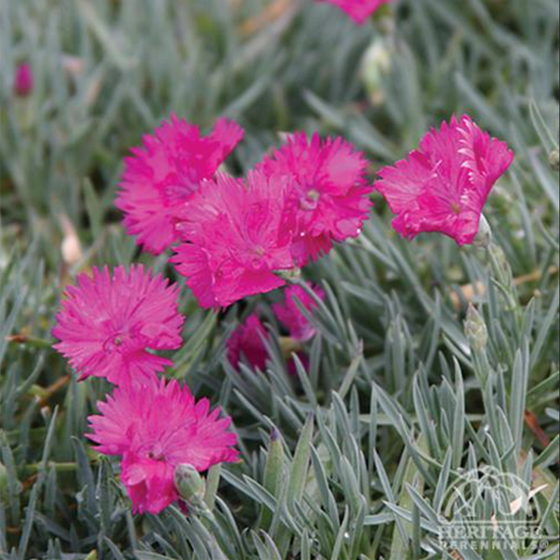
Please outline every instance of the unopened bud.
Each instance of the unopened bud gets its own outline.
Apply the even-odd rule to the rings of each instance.
[[[181,464],[176,469],[174,475],[174,481],[177,492],[186,502],[193,503],[201,502],[205,494],[206,484],[204,479],[196,469],[191,464]]]
[[[17,67],[14,79],[13,89],[16,96],[21,97],[27,97],[32,93],[34,84],[34,79],[30,64],[22,63]]]
[[[555,171],[559,171],[560,169],[560,154],[558,150],[555,150],[550,153],[549,157],[549,161],[550,165]]]
[[[470,304],[468,309],[467,316],[464,327],[465,327],[465,334],[470,344],[472,350],[477,354],[479,354],[483,352],[487,346],[488,342],[488,332],[486,324],[483,317],[474,305]]]
[[[473,242],[473,246],[480,248],[487,249],[490,245],[492,241],[492,231],[489,223],[484,215],[482,213],[479,226],[479,231]]]
[[[297,280],[301,277],[301,269],[296,267],[292,269],[282,270],[273,271],[275,275],[289,282],[293,282]]]
[[[362,78],[372,104],[378,106],[384,102],[384,95],[382,89],[383,78],[390,72],[392,64],[392,53],[388,45],[388,40],[383,37],[377,37],[371,44],[365,53],[362,64]]]
[[[299,341],[291,337],[280,337],[278,341],[283,355],[286,359],[291,358],[292,354],[298,352],[302,350],[302,343]]]

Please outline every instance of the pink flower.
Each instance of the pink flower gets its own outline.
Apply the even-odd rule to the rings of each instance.
[[[34,79],[32,70],[30,65],[26,63],[22,63],[17,67],[15,75],[13,88],[16,95],[20,97],[25,97],[31,94],[34,84]]]
[[[67,358],[74,369],[81,374],[80,381],[90,376],[105,377],[112,383],[119,384],[133,380],[147,380],[173,362],[153,354],[147,350],[170,350],[180,347],[182,340],[180,335],[184,317],[179,314],[177,308],[177,286],[171,286],[160,275],[154,276],[141,265],[131,266],[128,274],[123,266],[117,267],[111,275],[107,266],[103,270],[93,269],[93,278],[85,274],[78,275],[77,286],[69,286],[66,291],[66,298],[57,317],[57,323],[52,334],[61,341],[53,347]]]
[[[97,449],[101,454],[122,456],[121,478],[133,503],[135,512],[157,514],[179,498],[173,480],[176,467],[181,464],[189,464],[200,472],[220,462],[235,462],[238,458],[238,453],[234,448],[237,442],[236,435],[228,430],[232,420],[228,417],[220,418],[220,409],[211,410],[208,399],[195,400],[187,387],[181,387],[175,380],[168,383],[162,378],[160,382],[145,386],[119,386],[105,402],[99,402],[98,407],[101,414],[88,417],[93,433],[87,436],[98,444]]]
[[[244,131],[235,123],[222,119],[218,120],[213,131],[206,137],[201,136],[199,127],[173,115],[170,122],[165,122],[156,130],[154,135],[144,135],[142,147],[131,149],[133,156],[125,159],[125,168],[116,204],[124,213],[124,224],[128,234],[135,236],[144,249],[158,255],[176,241],[173,218],[176,209],[188,201],[197,190],[201,181],[213,177],[219,167],[243,137]]]
[[[296,300],[309,312],[318,306],[314,298],[308,294],[306,290],[299,286],[289,286],[285,292],[285,301],[282,303],[274,304],[273,309],[277,318],[288,330],[291,337],[298,341],[305,342],[314,337],[316,331],[297,305]],[[322,289],[308,284],[322,301],[325,297],[325,293]]]
[[[320,0],[320,1],[329,3],[335,5],[347,14],[358,24],[362,24],[375,12],[383,5],[391,2],[393,0]]]
[[[176,255],[172,259],[180,273],[187,278],[187,283],[203,307],[226,307],[248,296],[267,293],[284,285],[285,281],[275,273],[293,269],[292,244],[294,233],[293,213],[289,211],[287,200],[290,184],[289,179],[278,177],[267,178],[262,173],[251,172],[247,182],[218,174],[217,181],[205,181],[189,203],[180,214],[177,229],[185,243],[175,248]]]
[[[297,133],[290,137],[285,145],[268,157],[257,167],[268,176],[278,175],[292,178],[292,186],[290,200],[297,219],[298,235],[293,251],[298,265],[302,266],[310,259],[316,259],[320,254],[329,252],[333,242],[341,242],[348,238],[358,236],[364,223],[368,218],[371,203],[368,196],[372,189],[367,183],[365,177],[367,162],[362,153],[353,150],[353,146],[340,138],[326,140],[323,144],[316,133],[310,140],[302,133]]]
[[[458,121],[454,116],[450,124],[443,123],[439,131],[432,129],[422,140],[419,149],[412,152],[407,160],[400,161],[393,167],[387,167],[379,172],[381,179],[374,185],[386,198],[391,209],[397,216],[393,222],[394,229],[403,236],[412,239],[422,232],[440,232],[456,240],[459,245],[471,244],[478,233],[482,210],[493,186],[511,165],[514,155],[505,143],[491,137],[476,125],[469,116],[464,116]]]
[[[228,354],[228,358],[233,367],[237,369],[242,361],[244,357],[252,368],[263,370],[266,368],[266,362],[268,358],[268,352],[265,342],[269,336],[264,326],[256,314],[252,314],[247,318],[245,322],[236,328],[227,342]]]

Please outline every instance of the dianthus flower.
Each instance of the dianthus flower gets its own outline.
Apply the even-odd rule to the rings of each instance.
[[[310,312],[317,307],[317,302],[305,289],[300,286],[289,286],[285,292],[285,299],[283,303],[274,304],[273,309],[277,318],[287,329],[291,338],[301,342],[309,341],[316,334],[316,330],[302,312],[298,306],[297,301],[308,311]],[[321,300],[325,298],[325,293],[321,288],[315,287],[309,284],[309,286]]]
[[[165,122],[151,135],[144,135],[142,147],[132,149],[132,157],[125,158],[125,169],[115,205],[124,212],[124,225],[129,235],[135,236],[144,249],[154,254],[161,253],[176,241],[173,217],[177,207],[187,202],[197,190],[202,180],[212,178],[219,167],[243,137],[244,131],[235,123],[222,119],[218,120],[214,129],[207,137],[201,136],[200,128],[172,115],[170,122]]]
[[[232,366],[237,369],[244,357],[250,366],[261,370],[265,370],[268,353],[265,342],[269,336],[264,326],[256,314],[252,314],[247,318],[245,322],[237,327],[227,341],[228,354],[228,358]]]
[[[122,456],[121,480],[125,486],[132,501],[135,512],[157,514],[179,498],[172,478],[178,465],[188,464],[200,472],[220,462],[236,462],[239,453],[233,448],[237,442],[236,435],[228,430],[231,422],[230,417],[220,418],[220,409],[210,410],[210,403],[206,398],[196,402],[187,386],[182,387],[174,380],[168,383],[163,378],[157,383],[145,386],[119,386],[105,402],[97,403],[101,414],[88,417],[93,433],[87,436],[97,444],[97,449],[101,454]]]
[[[358,236],[371,208],[369,197],[372,187],[368,185],[365,176],[367,162],[362,153],[354,150],[353,146],[340,138],[326,140],[323,144],[317,133],[310,140],[304,133],[296,133],[290,137],[285,145],[270,155],[266,156],[257,168],[268,176],[278,175],[292,178],[290,200],[297,222],[297,234],[293,249],[298,266],[304,266],[309,259],[316,260],[321,254],[330,252],[333,242],[340,242],[352,237]]]
[[[358,24],[362,24],[375,12],[383,5],[391,2],[393,0],[320,0],[320,1],[329,3],[336,6],[342,10]]]
[[[287,203],[290,181],[281,177],[265,177],[262,173],[251,172],[247,182],[219,174],[216,181],[205,181],[183,212],[179,214],[177,230],[185,243],[174,248],[176,254],[172,259],[180,273],[187,278],[187,284],[204,308],[226,307],[248,296],[267,293],[284,285],[286,281],[276,273],[293,269],[292,245],[294,234],[293,213],[289,211]]]
[[[180,335],[184,317],[177,312],[177,286],[171,286],[159,275],[154,276],[141,265],[131,266],[129,273],[123,266],[116,267],[112,275],[106,266],[103,270],[93,269],[93,277],[83,274],[78,275],[77,285],[67,287],[61,310],[57,315],[57,324],[53,330],[53,336],[61,341],[53,346],[69,360],[72,367],[81,375],[80,380],[92,376],[103,377],[116,384],[149,379],[155,373],[172,364],[170,360],[152,354],[148,350],[170,350],[178,348],[183,343]]]
[[[511,165],[514,155],[505,143],[491,137],[477,126],[469,116],[464,116],[458,121],[454,116],[450,124],[444,122],[439,130],[432,129],[421,141],[419,149],[411,152],[408,159],[396,163],[394,167],[386,167],[379,172],[381,179],[374,186],[382,193],[396,217],[393,222],[394,229],[403,236],[412,239],[422,232],[439,232],[453,238],[460,245],[471,244],[478,234],[483,208],[493,186]]]
[[[34,78],[31,66],[27,63],[21,63],[16,69],[13,87],[14,93],[20,97],[26,97],[32,93],[34,85]]]

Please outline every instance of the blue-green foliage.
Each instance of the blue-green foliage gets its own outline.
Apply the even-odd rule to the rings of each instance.
[[[485,464],[537,487],[542,533],[558,536],[558,255],[559,223],[558,172],[548,160],[558,146],[558,2],[548,0],[398,0],[371,25],[358,28],[332,7],[301,0],[274,3],[282,9],[267,21],[260,19],[265,0],[0,0],[0,554],[1,558],[275,559],[458,558],[454,550],[444,552],[438,539],[444,502],[461,474]],[[343,135],[368,154],[374,170],[405,155],[431,125],[462,111],[513,147],[516,163],[491,196],[486,213],[495,235],[492,250],[458,249],[452,241],[435,235],[422,236],[412,243],[396,238],[384,203],[375,196],[375,213],[360,237],[304,271],[306,278],[323,284],[328,296],[313,317],[319,333],[309,346],[310,366],[290,377],[279,344],[271,342],[268,372],[234,371],[224,359],[225,340],[235,324],[259,303],[274,333],[280,332],[268,305],[276,296],[253,299],[219,316],[201,311],[185,289],[180,308],[187,316],[184,347],[175,356],[173,375],[232,414],[244,461],[212,473],[206,504],[185,515],[174,506],[158,516],[135,517],[118,479],[118,465],[92,452],[84,436],[88,417],[109,387],[95,378],[79,385],[61,357],[50,350],[50,333],[63,288],[83,267],[142,261],[174,277],[165,259],[140,255],[132,239],[126,237],[113,204],[124,153],[172,111],[209,128],[219,114],[237,119],[247,131],[246,139],[227,164],[233,173],[245,173],[279,137],[277,133],[299,129]],[[11,86],[16,64],[29,60],[36,77],[32,96],[15,100]],[[539,553],[525,542],[491,558],[557,558],[558,542],[551,538]],[[77,260],[64,261],[61,245],[74,229],[82,249]],[[472,542],[461,553],[465,559],[490,558]],[[378,55],[364,65],[363,54],[374,40]],[[478,512],[481,519],[492,522],[491,506]],[[466,328],[467,304],[475,303]]]

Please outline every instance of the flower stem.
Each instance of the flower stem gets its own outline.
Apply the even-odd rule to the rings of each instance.
[[[46,469],[54,468],[58,473],[73,472],[77,470],[78,464],[74,462],[48,462],[46,465]],[[22,469],[23,474],[26,476],[30,476],[39,472],[42,468],[42,463],[30,463],[32,464],[25,465]]]

